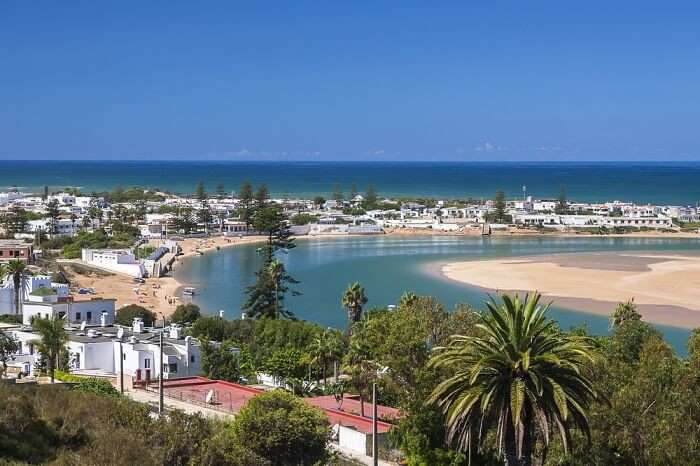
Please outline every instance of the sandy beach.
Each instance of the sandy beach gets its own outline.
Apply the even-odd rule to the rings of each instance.
[[[625,252],[621,253],[578,253],[491,260],[456,262],[442,266],[442,273],[450,279],[493,291],[523,292],[536,290],[559,306],[608,316],[619,302],[634,298],[645,320],[656,323],[684,327],[700,327],[700,255]]]
[[[188,284],[181,283],[171,275],[159,278],[149,278],[142,284],[136,283],[130,276],[93,269],[80,264],[68,262],[62,264],[74,289],[84,288],[93,289],[95,293],[89,296],[96,297],[115,298],[117,309],[130,304],[137,304],[155,312],[159,319],[170,316],[181,301],[181,289]],[[189,238],[180,242],[183,252],[176,260],[173,265],[174,270],[178,268],[182,259],[197,255],[198,250],[204,253],[211,252],[217,249],[258,242],[262,242],[266,239],[258,236],[238,238],[217,236],[206,238]],[[159,246],[160,240],[153,240],[152,245]]]

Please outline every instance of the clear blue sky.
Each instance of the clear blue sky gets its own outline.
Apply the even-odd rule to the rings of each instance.
[[[149,159],[462,160],[700,160],[700,5],[695,2],[479,2],[286,2],[100,1],[4,1],[0,3],[0,159]]]

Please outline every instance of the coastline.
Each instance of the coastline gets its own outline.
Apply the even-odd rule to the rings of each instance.
[[[537,290],[542,294],[544,302],[552,302],[557,306],[578,311],[607,316],[611,314],[618,303],[633,298],[644,320],[656,324],[685,328],[700,327],[700,303],[696,299],[694,291],[700,283],[700,255],[626,252],[622,253],[567,253],[528,257],[515,257],[492,260],[478,260],[442,263],[439,271],[444,278],[480,289],[487,293],[525,293]]]
[[[182,302],[182,289],[190,285],[176,278],[178,268],[182,266],[183,261],[189,261],[197,257],[197,250],[207,254],[226,248],[249,244],[264,243],[267,237],[261,236],[225,237],[221,236],[211,236],[206,238],[188,238],[180,242],[183,253],[175,259],[171,275],[160,278],[150,278],[142,285],[135,284],[130,277],[117,274],[96,277],[72,274],[71,281],[75,287],[95,288],[95,297],[113,297],[117,299],[117,309],[130,304],[137,304],[148,308],[157,314],[159,319],[166,318],[173,313],[177,305]],[[700,239],[700,235],[691,233],[678,233],[644,232],[612,235],[577,234],[558,232],[540,232],[536,230],[518,229],[511,229],[495,232],[492,236],[500,238],[516,238],[533,237],[537,238],[584,237],[598,238],[617,237],[627,238]],[[390,229],[382,236],[400,238],[436,236],[445,237],[481,237],[480,230],[476,228],[460,232],[443,232],[426,229],[402,229]],[[599,304],[582,303],[565,296],[557,296],[557,303],[565,307],[600,314],[609,314],[616,304],[603,301]],[[297,236],[296,240],[331,239],[339,239],[353,237],[364,237],[368,235],[353,235],[323,234],[311,236]],[[700,325],[700,312],[690,310],[691,314],[681,319],[685,326],[694,326],[698,316],[697,325]],[[664,318],[655,319],[650,321],[665,324],[679,326],[676,320],[670,321]],[[645,316],[659,314],[644,306]],[[675,314],[679,315],[686,313],[680,307]],[[152,244],[157,245],[160,240],[152,240]],[[494,289],[477,286],[487,291]],[[440,270],[440,275],[445,276],[444,271]],[[522,291],[515,289],[511,291]]]

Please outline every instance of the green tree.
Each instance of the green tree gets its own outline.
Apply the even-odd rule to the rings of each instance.
[[[315,196],[313,199],[313,203],[316,208],[320,208],[325,204],[326,200],[324,197],[320,196]]]
[[[319,366],[322,379],[324,386],[326,383],[326,370],[330,362],[337,361],[342,355],[343,345],[341,335],[336,331],[329,328],[316,335],[308,349],[313,363]]]
[[[266,317],[274,319],[283,318],[294,319],[294,314],[284,306],[284,301],[285,295],[289,290],[289,284],[297,284],[298,282],[286,272],[284,264],[273,259],[272,261],[263,263],[261,269],[256,273],[257,279],[255,283],[246,289],[247,299],[243,307],[249,317],[259,318]],[[299,295],[300,293],[296,291],[291,291],[293,295]]]
[[[378,196],[374,185],[368,185],[363,203],[363,208],[366,210],[370,210],[376,208],[378,199]]]
[[[244,181],[239,189],[238,198],[240,206],[239,213],[242,221],[246,222],[246,226],[250,226],[254,214],[253,203],[254,199],[253,190],[251,183],[247,181]]]
[[[224,199],[226,196],[226,192],[225,187],[223,183],[218,183],[215,190],[216,195],[219,200]]]
[[[195,198],[201,202],[202,201],[206,200],[208,196],[207,195],[203,181],[199,181],[196,187],[195,194]]]
[[[610,319],[610,328],[618,327],[624,323],[634,321],[640,321],[642,316],[638,313],[636,303],[635,305],[633,297],[626,302],[618,304]]]
[[[260,184],[255,193],[255,201],[257,208],[261,208],[266,206],[267,202],[269,199],[269,192],[265,184]]]
[[[254,229],[267,235],[267,247],[266,245],[267,262],[272,261],[274,254],[279,250],[288,250],[292,249],[296,246],[287,221],[280,207],[278,206],[268,206],[257,210],[253,219],[253,225]]]
[[[342,204],[344,200],[344,195],[342,190],[340,184],[334,184],[332,196],[332,199],[336,201],[338,204]]]
[[[201,312],[199,306],[193,303],[187,303],[185,304],[179,304],[173,313],[170,317],[170,321],[177,324],[193,323],[201,317]]]
[[[52,200],[48,202],[46,209],[46,217],[49,221],[49,234],[54,235],[57,231],[57,224],[60,214],[58,202],[56,199],[52,199]]]
[[[253,373],[250,357],[244,349],[235,344],[235,342],[228,340],[218,345],[214,345],[206,342],[202,345],[202,370],[208,378],[219,380],[223,380],[236,383],[240,383],[243,377],[250,375]]]
[[[350,377],[349,383],[352,388],[357,391],[360,401],[360,416],[365,417],[365,401],[371,397],[371,390],[372,384],[376,382],[378,378],[377,374],[380,368],[376,361],[372,359],[372,352],[368,342],[360,338],[352,338],[350,342],[349,348],[344,358],[342,369],[344,374]]]
[[[330,430],[326,415],[322,411],[283,391],[276,390],[256,396],[245,405],[233,421],[232,430],[237,441],[256,454],[269,460],[273,466],[289,466],[322,464],[329,458],[326,446],[330,439]]]
[[[356,282],[349,285],[345,291],[341,299],[341,305],[347,309],[348,320],[347,329],[347,335],[351,334],[353,325],[361,320],[363,307],[368,301],[363,287],[357,282]]]
[[[555,213],[562,215],[567,213],[569,209],[566,191],[565,187],[561,187],[560,192],[555,210]]]
[[[307,368],[304,363],[305,359],[304,353],[299,349],[291,347],[286,347],[275,351],[264,361],[263,365],[265,372],[282,382],[285,383],[292,379],[296,379],[303,378],[306,372]]]
[[[145,326],[153,326],[157,316],[150,310],[135,304],[124,306],[116,311],[115,319],[115,323],[124,326],[132,326],[134,318],[141,318],[143,321]]]
[[[15,354],[19,351],[21,346],[19,342],[10,335],[0,331],[0,363],[2,366],[0,372],[0,378],[4,377],[5,373],[7,369],[7,362],[13,360]]]
[[[495,209],[495,213],[494,217],[497,222],[504,222],[506,219],[506,208],[505,195],[503,191],[499,190],[496,193],[494,203]]]
[[[504,454],[507,465],[531,465],[537,442],[548,447],[551,432],[558,435],[566,452],[569,448],[572,429],[579,428],[590,440],[590,432],[586,414],[595,395],[591,381],[582,373],[593,360],[594,352],[592,342],[587,338],[562,333],[556,327],[554,322],[546,317],[548,306],[539,306],[539,294],[528,295],[524,300],[504,294],[500,303],[493,300],[487,304],[488,311],[479,324],[484,336],[454,336],[449,346],[439,351],[431,362],[435,367],[447,370],[451,375],[436,387],[429,401],[438,404],[447,415],[448,435],[465,453],[483,444],[487,432],[495,430],[499,453]]]
[[[8,262],[6,266],[0,268],[0,280],[7,276],[12,281],[14,297],[15,313],[21,315],[24,292],[28,291],[28,278],[30,274],[26,263],[18,259],[13,259]]]
[[[65,346],[68,340],[68,335],[64,327],[64,320],[57,315],[52,317],[40,318],[34,318],[31,325],[41,338],[34,343],[38,351],[45,360],[52,384],[54,381],[54,375],[55,371],[58,366],[60,357],[62,352],[66,351]]]

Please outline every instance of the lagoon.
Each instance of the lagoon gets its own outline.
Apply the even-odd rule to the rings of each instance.
[[[700,241],[696,239],[596,237],[534,237],[390,236],[367,237],[303,238],[297,241],[297,246],[287,254],[278,254],[291,274],[301,282],[296,288],[302,296],[288,296],[287,304],[297,317],[337,328],[344,328],[346,316],[340,304],[340,296],[350,282],[359,281],[365,288],[369,301],[366,308],[386,306],[395,303],[404,291],[435,296],[449,309],[460,301],[482,309],[487,296],[482,290],[448,280],[439,273],[441,264],[462,260],[573,252],[626,251],[673,251],[700,252]],[[222,308],[227,318],[240,318],[245,288],[252,283],[262,258],[256,251],[258,246],[253,244],[226,248],[197,257],[185,258],[176,270],[176,278],[182,283],[196,287],[199,294],[193,299],[207,314],[215,314]],[[609,330],[607,317],[560,308],[554,303],[551,314],[564,329],[585,324],[591,333],[604,334]],[[685,355],[685,343],[689,334],[687,329],[657,325],[678,352]]]

